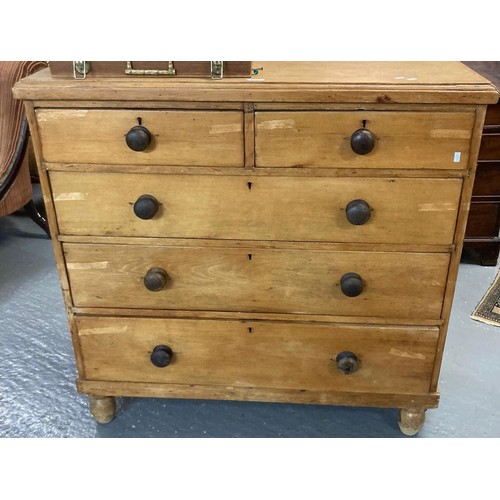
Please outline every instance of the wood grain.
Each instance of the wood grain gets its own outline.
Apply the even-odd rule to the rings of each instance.
[[[245,161],[244,163],[247,170],[255,168],[255,116],[252,103],[246,103],[244,108],[245,112],[244,117],[244,130],[245,152]]]
[[[90,394],[98,394],[104,396],[146,397],[221,400],[280,402],[285,403],[358,406],[369,406],[393,408],[399,408],[411,406],[434,408],[438,406],[440,396],[438,392],[427,394],[385,394],[369,392],[348,393],[348,392],[321,391],[274,389],[228,386],[144,383],[97,381],[77,379],[77,388],[81,393]]]
[[[177,109],[212,110],[244,110],[244,102],[211,102],[170,101],[166,102],[163,100],[149,101],[145,102],[131,99],[127,100],[115,100],[111,101],[93,100],[79,100],[66,100],[62,101],[52,100],[38,100],[32,101],[35,108],[49,108],[53,109],[64,108],[74,108],[78,109],[95,108],[144,109],[155,109],[168,110]],[[462,105],[458,107],[462,110]]]
[[[36,160],[46,213],[46,217],[50,230],[52,247],[54,252],[55,261],[65,306],[78,373],[81,378],[85,376],[80,348],[77,337],[76,328],[73,311],[71,310],[72,301],[65,261],[62,249],[62,244],[58,240],[59,231],[51,190],[48,172],[43,167],[41,147],[41,140],[37,124],[35,110],[31,102],[25,102],[24,105],[32,139],[33,151]]]
[[[452,244],[462,181],[457,179],[379,179],[268,177],[263,178],[224,176],[175,176],[123,174],[50,172],[52,188],[61,233],[71,235],[102,235],[151,237],[345,242],[434,245],[447,245]],[[153,195],[161,204],[160,211],[152,220],[141,220],[133,212],[133,203],[143,194]],[[370,220],[363,225],[351,225],[347,219],[345,209],[349,202],[358,199],[366,200],[372,210]]]
[[[114,397],[103,396],[98,396],[90,395],[89,400],[90,411],[92,416],[98,423],[103,424],[109,423],[114,417],[116,410],[116,401]]]
[[[498,102],[498,92],[492,84],[462,64],[454,62],[406,62],[391,63],[366,62],[276,63],[267,61],[253,63],[265,67],[265,73],[248,79],[231,78],[220,81],[202,81],[194,79],[108,79],[65,80],[63,84],[57,79],[51,77],[49,69],[43,70],[17,83],[14,89],[14,97],[29,100],[80,100],[84,91],[86,100],[190,101],[261,102],[302,102],[415,103],[490,104]]]
[[[427,394],[438,332],[437,328],[406,329],[395,327],[372,327],[320,325],[257,323],[242,323],[233,321],[171,320],[136,318],[78,318],[77,322],[87,378],[91,380],[222,385],[287,389],[299,389],[344,392],[409,393]],[[355,373],[346,376],[338,371],[335,357],[342,351],[353,351],[359,359],[359,368]],[[166,368],[156,368],[149,359],[155,345],[168,345],[173,351],[173,361]]]
[[[252,312],[278,312],[356,316],[376,316],[398,318],[439,318],[449,260],[449,254],[431,254],[268,250],[237,248],[175,247],[63,244],[74,304],[79,307],[115,307],[167,309],[245,311]],[[170,278],[168,286],[160,292],[151,292],[144,287],[143,280],[148,270],[155,267],[163,268]],[[364,281],[365,289],[359,297],[346,297],[340,290],[340,278],[348,272],[358,273]]]
[[[84,110],[39,109],[36,114],[41,137],[43,157],[45,161],[121,164],[160,165],[200,165],[237,167],[244,165],[243,124],[243,113],[236,111],[161,111],[135,110]],[[139,124],[138,118],[142,118],[142,125],[150,131],[153,137],[151,144],[145,151],[138,152],[130,150],[125,141],[125,136],[132,127]]]
[[[340,110],[344,111],[348,110],[355,111],[365,110],[386,111],[464,112],[475,112],[475,105],[457,104],[441,104],[407,103],[403,104],[387,103],[324,102],[263,102],[213,101],[176,101],[154,100],[142,101],[130,99],[126,100],[83,100],[33,100],[34,108],[69,108],[84,109],[88,108],[125,109],[159,109],[164,110],[183,109],[206,110],[243,110],[249,106],[255,110],[294,110],[298,111],[303,110]]]
[[[171,310],[142,308],[140,314],[146,317],[188,319],[233,319],[241,321],[275,321],[313,323],[336,323],[340,325],[347,324],[360,323],[359,318],[346,316],[282,313],[254,312],[230,311]],[[444,323],[442,319],[407,318],[403,320],[398,318],[366,316],[362,318],[364,324],[375,325],[388,325],[411,326],[440,326]],[[103,316],[136,317],[138,313],[137,309],[128,308],[109,308],[73,307],[72,309],[75,315],[86,316]]]
[[[463,169],[468,163],[469,144],[474,122],[474,113],[429,113],[360,111],[356,112],[322,112],[262,111],[256,113],[255,119],[256,133],[256,167],[329,167],[384,168],[422,168]],[[376,146],[370,154],[358,155],[351,149],[350,138],[354,131],[363,127],[364,120],[367,127],[376,137]],[[460,152],[460,161],[455,162],[455,152]]]
[[[436,358],[430,390],[432,392],[436,390],[438,385],[438,381],[450,317],[460,260],[467,221],[477,165],[477,160],[486,110],[486,106],[478,106],[476,116],[471,143],[469,165],[469,175],[464,181],[460,203],[460,208],[455,231],[455,250],[451,255],[442,312],[444,323],[440,330]]]
[[[332,177],[395,178],[447,178],[462,179],[468,175],[467,168],[456,170],[432,169],[392,169],[380,168],[374,169],[313,167],[309,168],[295,167],[268,167],[264,168],[218,167],[202,166],[204,167],[152,165],[112,165],[100,163],[96,164],[64,163],[43,162],[43,168],[50,171],[70,172],[121,173],[132,173],[174,175],[188,175],[258,177],[312,177],[321,178]]]
[[[96,236],[58,235],[58,240],[62,242],[75,243],[89,243],[131,245],[142,245],[184,247],[193,245],[215,248],[225,248],[229,245],[233,248],[278,249],[301,250],[350,251],[381,252],[389,252],[394,251],[406,253],[448,253],[454,250],[454,244],[448,245],[421,245],[364,243],[354,242],[341,243],[329,242],[290,241],[262,240],[239,240],[207,239],[166,238],[140,237]]]
[[[26,103],[79,372],[78,390],[98,397],[127,396],[210,398],[423,409],[438,406],[437,382],[446,337],[486,105],[498,101],[498,92],[483,78],[459,63],[255,63],[265,68],[255,77],[214,82],[191,79],[115,79],[57,80],[45,70],[16,84],[14,96],[36,101]],[[149,151],[139,154],[128,150],[123,137],[140,116],[155,138]],[[374,151],[365,157],[354,156],[349,144],[351,134],[363,123],[378,137]],[[352,198],[366,199],[373,211],[369,223],[355,227],[346,225],[344,207]],[[154,220],[140,221],[133,216],[132,203],[142,194],[155,194],[163,205]],[[150,267],[163,267],[171,278],[164,290],[150,293],[142,282]],[[365,288],[359,297],[343,296],[338,282],[345,272],[360,273]],[[152,348],[159,344],[172,344],[175,361],[165,369],[154,368],[149,359]],[[338,373],[334,359],[342,349],[359,355],[359,370],[348,377]]]

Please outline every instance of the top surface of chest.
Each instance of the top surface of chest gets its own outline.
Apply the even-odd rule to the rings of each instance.
[[[102,78],[79,80],[63,80],[51,77],[49,69],[44,70],[18,83],[14,90],[15,96],[22,99],[73,100],[105,100],[172,101],[289,102],[428,103],[484,104],[497,102],[498,98],[497,92],[492,84],[463,64],[455,62],[275,62],[252,62],[252,67],[259,68],[258,73],[248,78],[231,78],[220,80],[158,77]]]

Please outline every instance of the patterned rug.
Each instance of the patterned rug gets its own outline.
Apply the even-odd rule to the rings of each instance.
[[[493,283],[487,291],[473,312],[471,316],[472,319],[488,324],[496,326],[500,326],[500,271],[499,271]]]

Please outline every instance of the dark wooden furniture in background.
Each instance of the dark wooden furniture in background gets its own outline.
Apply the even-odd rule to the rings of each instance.
[[[488,106],[483,132],[473,193],[466,231],[461,261],[486,266],[496,266],[500,250],[500,240],[499,236],[500,224],[500,103]],[[466,62],[467,65],[487,78],[500,90],[500,61],[488,61],[486,62]]]

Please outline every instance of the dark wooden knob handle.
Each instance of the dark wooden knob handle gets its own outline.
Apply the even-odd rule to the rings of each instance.
[[[347,219],[351,224],[356,225],[363,225],[370,219],[371,215],[371,210],[367,202],[361,199],[350,201],[346,207],[346,215]]]
[[[369,153],[374,149],[375,145],[375,136],[369,129],[365,128],[360,128],[353,133],[351,137],[351,147],[354,152],[359,155],[365,155]]]
[[[139,218],[144,220],[151,219],[157,214],[160,205],[158,201],[155,197],[151,195],[146,194],[139,197],[134,204],[133,208],[135,215]]]
[[[150,145],[151,141],[151,134],[149,130],[145,127],[141,125],[132,127],[126,135],[126,142],[129,148],[135,151],[143,151]]]
[[[151,291],[156,292],[162,290],[166,285],[168,280],[168,276],[165,270],[161,268],[150,268],[147,272],[144,278],[144,284],[147,289]]]
[[[357,371],[358,367],[358,360],[357,356],[353,353],[348,351],[345,351],[338,354],[336,358],[337,367],[339,371],[345,375],[349,375]]]
[[[340,284],[343,294],[349,297],[355,297],[361,294],[363,290],[363,282],[361,276],[355,273],[347,273],[342,276]]]
[[[157,345],[153,350],[150,357],[152,364],[157,367],[162,368],[168,366],[171,362],[173,354],[172,350],[169,346],[163,345]]]

